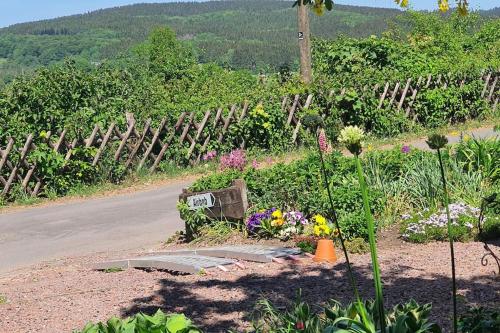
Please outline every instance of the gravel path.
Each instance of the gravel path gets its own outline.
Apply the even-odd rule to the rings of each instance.
[[[245,271],[234,267],[228,272],[211,271],[206,276],[196,275],[182,276],[160,271],[129,270],[115,273],[97,272],[84,268],[86,264],[108,258],[124,257],[124,252],[99,256],[62,260],[15,272],[11,276],[0,279],[0,293],[7,297],[8,302],[0,306],[0,332],[28,332],[49,333],[68,332],[81,327],[89,320],[95,321],[104,320],[113,315],[124,316],[140,311],[153,312],[159,307],[167,311],[182,311],[208,332],[223,332],[229,328],[241,330],[248,328],[254,303],[263,295],[283,306],[295,297],[296,289],[302,288],[304,298],[314,303],[323,302],[329,298],[335,298],[344,302],[351,299],[351,291],[347,282],[345,265],[342,258],[334,266],[314,264],[310,259],[303,259],[301,263],[269,264],[247,263]],[[381,246],[379,252],[387,305],[391,305],[400,300],[413,298],[420,302],[433,302],[433,319],[448,329],[450,310],[450,286],[451,288],[448,243],[433,243],[424,245],[391,242],[386,246]],[[457,268],[461,310],[467,304],[478,304],[492,306],[500,304],[500,279],[493,274],[496,268],[492,263],[485,267],[481,265],[481,258],[484,253],[483,243],[456,243]],[[371,297],[373,293],[369,254],[351,256],[362,294],[366,297]],[[499,254],[500,241],[490,246]]]

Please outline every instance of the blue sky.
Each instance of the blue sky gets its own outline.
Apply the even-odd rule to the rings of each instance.
[[[0,27],[4,27],[12,24],[31,21],[51,18],[68,15],[83,13],[98,9],[124,5],[142,2],[172,2],[175,0],[167,0],[163,1],[159,0],[154,1],[140,0],[39,0],[0,0]],[[396,6],[393,0],[334,0],[335,3],[341,4],[362,5],[380,7],[390,7],[395,8]],[[500,5],[500,0],[469,0],[472,8],[489,9]],[[437,0],[409,0],[414,9],[436,9]]]

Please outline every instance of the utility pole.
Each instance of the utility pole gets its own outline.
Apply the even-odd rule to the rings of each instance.
[[[308,10],[307,6],[304,4],[304,0],[299,0],[297,8],[298,14],[298,35],[300,54],[300,68],[301,78],[304,83],[308,84],[312,82],[311,50],[310,39],[310,32]]]

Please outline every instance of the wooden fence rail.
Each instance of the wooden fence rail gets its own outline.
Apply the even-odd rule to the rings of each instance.
[[[135,120],[130,120],[126,129],[123,133],[115,123],[111,123],[108,128],[102,128],[96,124],[89,137],[81,141],[68,139],[66,129],[54,136],[49,131],[42,140],[54,151],[64,155],[64,160],[71,161],[75,148],[83,147],[96,149],[92,162],[93,167],[98,165],[104,153],[108,153],[116,163],[122,163],[126,170],[134,166],[139,169],[149,165],[149,172],[155,171],[171,147],[187,147],[186,158],[193,163],[199,163],[212,140],[223,144],[231,127],[244,120],[250,107],[249,102],[234,104],[228,109],[207,110],[198,123],[195,112],[181,114],[172,128],[168,128],[168,118],[163,118],[157,127],[153,129],[152,122],[149,118],[141,128],[137,128]],[[30,161],[29,155],[37,149],[32,133],[22,142],[10,138],[4,148],[0,147],[0,196],[8,195],[16,183],[26,193],[34,197],[42,194],[44,185],[36,163]],[[381,86],[377,85],[371,90],[378,99],[378,108],[404,112],[406,116],[415,121],[418,116],[413,109],[413,105],[419,91],[439,87],[444,89],[453,84],[462,86],[468,78],[456,79],[447,75],[429,76],[410,79],[403,82],[387,82]],[[284,125],[290,128],[292,144],[298,144],[301,121],[299,115],[301,111],[314,105],[315,96],[311,94],[306,96],[287,96],[282,99],[281,106],[285,121]],[[482,73],[481,78],[484,83],[481,96],[496,110],[500,93],[499,72]],[[330,91],[326,99],[331,99],[345,94],[346,88]],[[242,137],[239,147],[245,148],[246,142]]]

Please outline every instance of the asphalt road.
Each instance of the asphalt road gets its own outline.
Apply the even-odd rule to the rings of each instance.
[[[157,189],[129,194],[50,206],[31,208],[21,211],[0,214],[0,274],[22,267],[52,259],[69,256],[90,254],[96,252],[137,249],[155,245],[183,227],[175,206],[180,192],[190,183],[182,182]],[[472,131],[474,137],[489,137],[497,135],[490,127]],[[427,149],[425,140],[416,140],[408,143],[416,147]],[[460,136],[449,136],[450,143],[458,141]]]
[[[0,274],[14,269],[52,259],[76,255],[82,255],[97,252],[134,249],[156,245],[178,230],[184,228],[176,209],[176,203],[181,190],[190,184],[183,182],[148,191],[76,202],[43,207],[37,207],[0,215]]]

